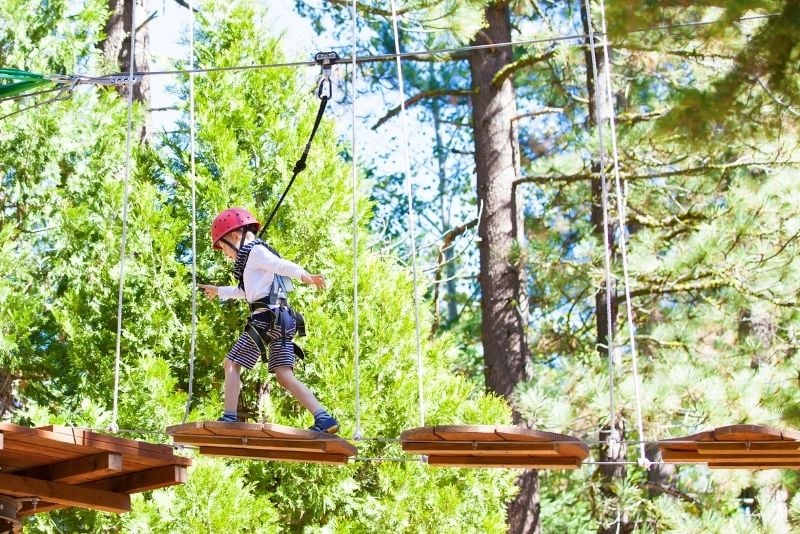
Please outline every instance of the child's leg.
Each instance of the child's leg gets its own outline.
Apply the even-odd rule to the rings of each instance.
[[[323,407],[308,387],[296,378],[293,372],[293,368],[289,366],[281,366],[274,369],[278,383],[288,391],[307,409],[314,415],[324,408]]]
[[[241,366],[228,358],[224,358],[224,371],[225,375],[224,388],[224,405],[225,413],[230,414],[237,414],[238,402],[241,386]]]

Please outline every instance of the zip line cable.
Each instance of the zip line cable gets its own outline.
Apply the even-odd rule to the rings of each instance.
[[[360,349],[359,326],[358,291],[359,278],[358,273],[358,194],[357,167],[358,163],[357,124],[356,104],[357,100],[357,88],[356,84],[357,74],[356,56],[352,55],[352,74],[351,72],[352,96],[351,116],[352,124],[352,196],[353,282],[353,326],[354,368],[355,402],[355,437],[357,441],[361,437],[360,406]],[[357,0],[353,0],[351,9],[352,17],[352,43],[353,51],[357,51]]]
[[[191,194],[191,207],[192,219],[191,224],[192,256],[191,326],[189,357],[189,379],[186,405],[182,423],[186,423],[190,412],[193,392],[197,326],[197,231],[196,204],[196,172],[195,149],[196,126],[195,109],[195,94],[194,73],[189,73],[189,112],[190,134],[190,172]],[[190,21],[189,26],[189,67],[193,70],[195,49],[194,36],[194,28],[195,18],[193,5],[195,0],[189,0]]]
[[[583,33],[558,36],[542,37],[490,44],[470,45],[437,49],[427,49],[411,52],[345,57],[341,59],[341,63],[366,63],[386,61],[394,61],[398,58],[404,59],[462,52],[481,49],[549,43],[588,39],[589,35]],[[134,77],[177,75],[235,71],[304,66],[314,66],[318,62],[311,60],[261,64],[220,67],[195,68],[190,70],[181,69],[140,72],[133,72]],[[127,83],[128,76],[116,74],[112,75],[88,76],[84,75],[76,76],[53,75],[48,77],[55,82],[66,82],[77,79],[80,84],[118,85]],[[717,20],[663,25],[631,30],[621,35],[628,35],[657,31],[708,26],[721,23]],[[738,23],[777,17],[783,13],[770,13],[741,17],[731,22]],[[607,34],[597,32],[594,36],[604,36]]]
[[[129,185],[131,170],[132,119],[135,60],[136,21],[136,4],[134,0],[131,7],[131,27],[129,53],[130,67],[128,81],[128,95],[127,116],[125,169],[123,191],[122,222],[122,228],[120,248],[120,265],[117,316],[117,324],[114,371],[114,385],[112,415],[112,420],[109,430],[115,434],[118,429],[117,423],[120,373],[124,283],[128,209]]]
[[[413,303],[415,315],[415,334],[418,383],[418,397],[420,416],[420,427],[425,426],[425,409],[423,379],[424,372],[422,358],[420,325],[417,263],[416,240],[416,225],[415,212],[413,204],[413,190],[411,182],[412,178],[409,155],[409,143],[407,129],[407,112],[405,104],[405,98],[400,51],[400,43],[395,0],[390,0],[395,51],[401,124],[401,130],[403,142],[402,147],[407,200],[408,206],[408,228],[410,245],[413,289]]]

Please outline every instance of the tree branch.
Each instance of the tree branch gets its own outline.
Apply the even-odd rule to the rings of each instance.
[[[388,18],[392,18],[392,12],[389,10],[380,9],[367,4],[357,3],[357,9],[361,12],[382,16]],[[328,0],[332,4],[341,7],[349,8],[352,6],[352,2],[348,0]],[[407,7],[396,10],[398,16],[406,13],[410,11],[411,7]]]
[[[511,118],[511,122],[517,121],[523,118],[540,116],[541,115],[553,113],[560,113],[564,112],[565,108],[561,107],[551,107],[547,106],[549,107],[544,107],[535,111],[521,114],[515,116]]]
[[[785,161],[749,161],[720,164],[711,164],[681,169],[643,174],[620,173],[620,177],[625,180],[641,180],[700,174],[712,171],[721,171],[752,166],[800,166],[800,160],[787,160]],[[548,183],[559,182],[574,182],[585,181],[601,178],[600,173],[583,172],[567,175],[559,174],[535,176],[522,177],[514,181],[514,186],[524,183],[544,182]]]
[[[438,251],[437,260],[437,265],[434,274],[434,281],[437,282],[441,280],[442,269],[447,262],[444,261],[444,251],[451,247],[455,239],[477,224],[478,217],[459,226],[453,228],[447,232],[442,237],[442,241]],[[440,324],[440,317],[438,311],[439,288],[441,284],[434,282],[434,292],[432,301],[434,314],[434,318],[431,329],[431,334],[434,335]]]
[[[679,499],[693,504],[699,507],[702,505],[699,500],[687,494],[681,492],[667,485],[649,481],[644,483],[644,486],[649,489],[675,497]]]
[[[186,0],[175,0],[176,3],[181,6],[188,9],[190,8],[190,6]],[[197,8],[193,8],[194,13],[199,13],[199,11]]]
[[[528,55],[506,65],[496,73],[491,83],[495,87],[499,87],[503,82],[517,71],[523,68],[531,66],[551,58],[556,52],[556,48],[552,48],[541,55]]]
[[[437,98],[443,96],[471,96],[474,92],[469,89],[437,89],[435,90],[425,91],[421,92],[406,100],[403,107],[407,108],[416,103],[424,99]],[[387,112],[372,128],[372,130],[376,130],[391,118],[399,114],[401,110],[401,106],[396,106]]]

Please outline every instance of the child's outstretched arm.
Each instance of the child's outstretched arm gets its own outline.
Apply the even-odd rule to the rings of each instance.
[[[218,297],[224,300],[231,299],[244,299],[245,295],[244,291],[237,287],[229,286],[218,286],[203,284],[198,284],[198,288],[202,289],[205,293],[207,297],[212,298]]]

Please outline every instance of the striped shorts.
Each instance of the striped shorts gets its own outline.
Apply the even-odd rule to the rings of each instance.
[[[272,329],[268,320],[268,315],[264,313],[251,317],[247,323],[255,327],[264,343],[268,348],[269,357],[268,362],[268,371],[274,373],[277,367],[285,366],[294,367],[295,361],[293,338],[296,332],[296,323],[288,314],[284,314],[285,329],[273,322]],[[262,356],[260,348],[247,331],[244,331],[230,350],[226,357],[230,360],[248,369],[252,369]]]

